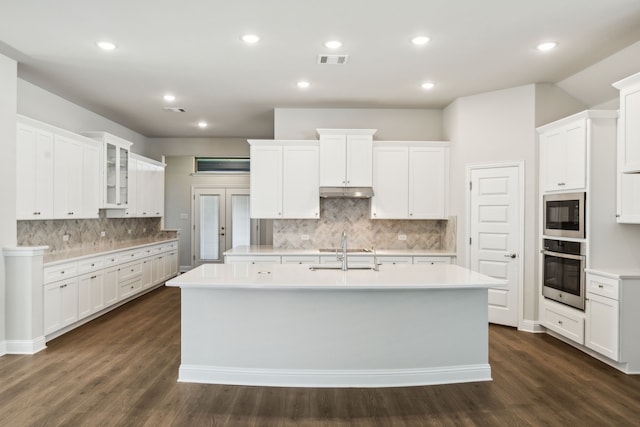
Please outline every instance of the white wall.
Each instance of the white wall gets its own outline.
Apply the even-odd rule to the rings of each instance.
[[[17,245],[16,238],[16,124],[17,88],[17,62],[0,54],[0,150],[1,154],[0,159],[0,198],[0,204],[0,248],[13,246]],[[0,257],[0,355],[5,354],[6,350],[6,290],[4,257]]]
[[[535,257],[532,250],[535,241],[536,195],[537,187],[536,144],[534,115],[535,89],[533,84],[520,87],[460,98],[445,109],[444,114],[445,132],[451,142],[450,185],[450,204],[451,214],[458,217],[457,249],[459,265],[467,265],[466,253],[468,234],[468,221],[466,205],[467,186],[466,175],[467,166],[474,165],[524,161],[525,173],[525,205],[530,208],[525,209],[525,223],[524,227],[525,253],[521,254],[524,270],[524,319],[535,319]]]
[[[22,79],[17,79],[18,103],[17,110],[19,114],[77,133],[84,131],[105,131],[111,133],[134,143],[131,149],[132,152],[149,157],[146,140],[144,136],[63,98]]]
[[[219,156],[242,157],[248,157],[250,147],[246,139],[234,138],[147,138],[149,157],[159,159],[161,155],[168,156]]]
[[[276,108],[274,114],[274,139],[318,139],[316,128],[329,128],[378,129],[373,139],[380,140],[443,140],[442,117],[442,110],[434,109],[376,109],[314,108],[298,109],[282,108]]]

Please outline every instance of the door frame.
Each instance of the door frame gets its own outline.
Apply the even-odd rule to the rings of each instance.
[[[472,171],[484,169],[494,169],[508,167],[516,167],[518,170],[518,199],[519,213],[518,220],[519,226],[518,247],[518,251],[520,262],[520,266],[517,279],[518,305],[518,328],[519,330],[523,322],[524,308],[524,281],[525,259],[524,255],[525,219],[525,162],[523,160],[511,162],[482,164],[466,164],[466,179],[465,183],[470,183]],[[467,243],[471,237],[471,192],[469,188],[466,190],[465,200],[466,228],[464,241],[466,262],[466,267],[470,269],[471,263],[471,245]]]
[[[220,190],[225,192],[224,200],[225,208],[225,218],[231,209],[228,205],[229,194],[229,190],[239,190],[246,191],[246,194],[249,195],[249,185],[217,185],[195,184],[191,185],[190,204],[190,218],[191,224],[190,228],[191,244],[191,253],[190,255],[191,267],[195,267],[196,241],[196,204],[195,195],[198,190]],[[259,239],[260,232],[260,222],[258,222],[256,232]],[[227,237],[233,237],[230,232]],[[223,247],[222,252],[227,251]],[[227,234],[226,229],[224,234]]]

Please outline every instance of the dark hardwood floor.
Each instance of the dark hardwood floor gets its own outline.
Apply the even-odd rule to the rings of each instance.
[[[180,356],[180,289],[163,287],[48,343],[47,349],[33,356],[0,356],[0,426],[215,426],[219,425],[292,426],[330,425],[335,426],[468,426],[640,426],[640,376],[628,376],[547,335],[519,332],[511,328],[490,326],[490,359],[494,381],[490,382],[419,387],[372,389],[317,389],[253,387],[176,383]]]

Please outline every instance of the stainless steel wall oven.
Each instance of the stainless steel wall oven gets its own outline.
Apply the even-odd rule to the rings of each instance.
[[[544,239],[544,248],[541,252],[543,256],[543,276],[542,293],[544,297],[573,307],[581,310],[585,309],[585,266],[584,243],[551,239]]]

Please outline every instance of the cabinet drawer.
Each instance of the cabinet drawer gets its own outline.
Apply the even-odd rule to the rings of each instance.
[[[256,264],[271,263],[280,264],[281,260],[280,256],[226,256],[226,263],[245,263]]]
[[[319,256],[282,256],[282,264],[318,264],[320,261]]]
[[[99,270],[104,268],[105,262],[105,258],[101,256],[78,261],[78,268],[79,274],[87,273]]]
[[[135,249],[137,250],[132,250],[120,253],[118,256],[118,260],[121,262],[125,262],[136,259],[139,259],[145,256],[145,252],[141,249]]]
[[[413,258],[413,263],[416,264],[451,264],[452,257],[447,256],[417,256]]]
[[[138,292],[142,287],[142,277],[141,276],[129,279],[119,284],[118,293],[118,299],[121,300],[130,296]]]
[[[67,263],[59,264],[52,266],[48,266],[44,267],[44,282],[45,284],[54,282],[76,276],[78,275],[78,262],[69,262]]]
[[[591,274],[586,274],[586,291],[589,295],[589,293],[598,295],[616,300],[620,299],[619,298],[619,285],[618,280],[614,279]]]
[[[369,256],[351,256],[347,255],[347,261],[348,265],[362,265],[366,264],[369,265],[373,265],[374,258],[373,255]],[[324,255],[320,257],[320,264],[332,264],[341,265],[341,261],[337,260],[335,255]]]
[[[399,264],[412,264],[413,260],[412,257],[394,256],[378,256],[377,259],[379,264],[390,264],[394,265]]]
[[[549,305],[546,305],[544,309],[544,326],[551,330],[580,344],[584,344],[584,318],[581,316],[573,314]]]
[[[141,261],[136,261],[138,262],[133,262],[121,265],[119,268],[118,281],[120,282],[125,281],[138,276],[141,276],[142,266]]]
[[[116,254],[111,254],[104,257],[104,267],[106,268],[111,266],[115,266],[119,261],[118,255]]]

